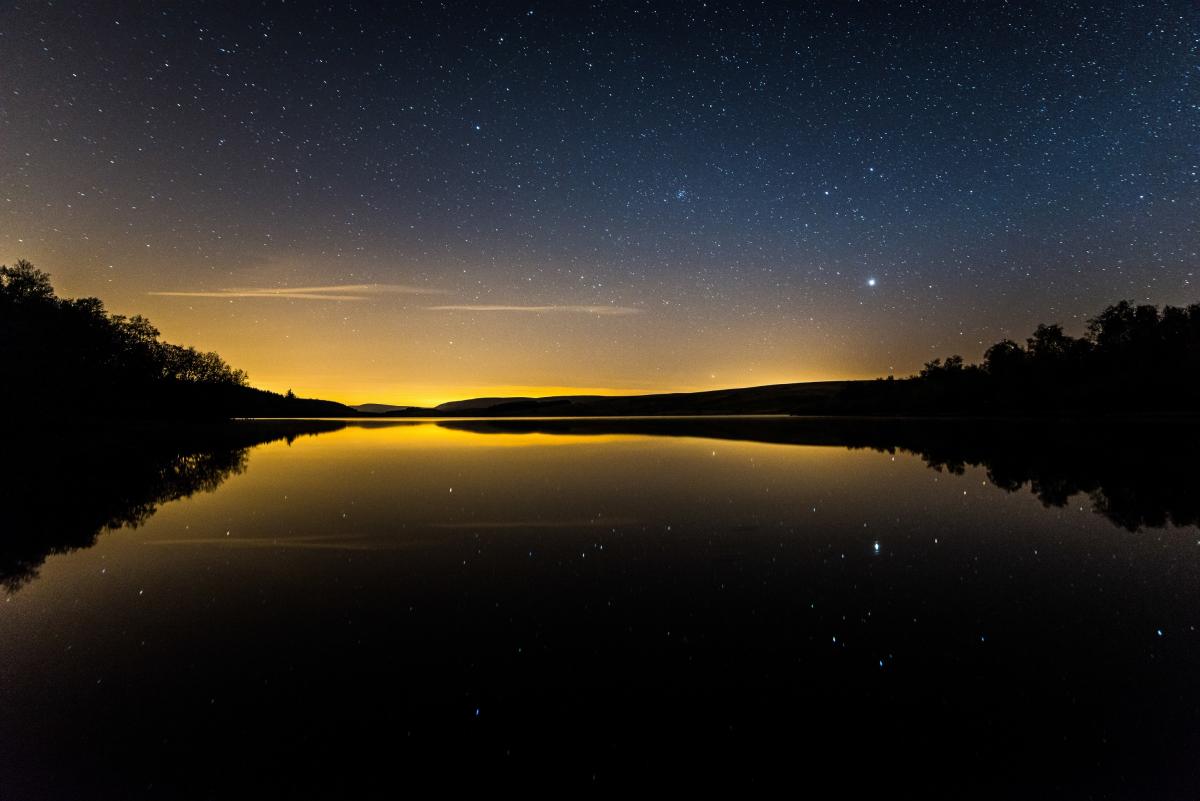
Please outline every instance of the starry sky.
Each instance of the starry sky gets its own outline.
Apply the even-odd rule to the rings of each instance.
[[[472,395],[675,390],[914,373],[928,359],[957,352],[972,360],[1000,337],[1023,339],[1037,322],[1061,322],[1073,333],[1108,302],[1196,303],[1200,220],[1200,7],[1193,2],[842,2],[804,3],[526,2],[384,4],[9,2],[0,5],[0,263],[26,258],[51,273],[60,294],[101,296],[113,312],[147,314],[168,340],[218,351],[260,387],[350,402],[433,403]]]

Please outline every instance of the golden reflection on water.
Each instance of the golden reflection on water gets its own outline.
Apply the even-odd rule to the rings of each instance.
[[[356,445],[367,445],[372,447],[435,448],[456,448],[552,446],[594,444],[647,439],[643,436],[619,434],[587,435],[566,435],[535,433],[510,434],[506,433],[480,433],[445,427],[435,420],[421,421],[385,421],[349,424],[346,428],[317,438],[325,447],[338,448]]]
[[[1003,522],[1035,529],[1092,531],[1103,525],[1082,503],[1052,516],[1028,493],[1009,493],[989,483],[984,470],[971,468],[961,476],[930,470],[918,456],[869,449],[631,433],[574,433],[516,432],[494,420],[350,421],[341,429],[258,445],[246,451],[245,470],[187,498],[164,504],[138,528],[104,533],[93,547],[48,558],[40,578],[16,595],[22,602],[49,593],[96,591],[112,577],[108,566],[119,563],[122,576],[144,575],[149,583],[227,570],[231,559],[267,572],[283,568],[273,553],[313,551],[313,559],[328,559],[329,552],[461,550],[472,553],[491,537],[527,542],[682,539],[687,537],[818,541],[870,554],[894,541],[925,541],[930,530],[941,530],[939,544],[955,540],[957,531]],[[289,567],[278,579],[289,582],[340,567],[317,561]]]
[[[568,712],[535,729],[574,743],[593,729],[596,711],[627,698],[598,742],[623,742],[630,724],[674,693],[708,717],[715,697],[742,709],[745,687],[765,687],[769,712],[763,732],[780,720],[847,721],[856,731],[895,719],[906,743],[912,710],[965,710],[951,725],[935,724],[954,744],[959,719],[975,720],[981,686],[995,688],[997,709],[1014,709],[1012,726],[996,735],[1000,748],[1027,737],[1030,719],[1053,721],[1045,751],[1057,760],[1060,721],[1074,719],[1081,685],[1091,709],[1111,710],[1114,686],[1151,692],[1128,702],[1135,741],[1143,738],[1146,710],[1182,709],[1177,727],[1153,749],[1157,766],[1165,745],[1193,754],[1188,708],[1196,674],[1196,534],[1188,528],[1129,533],[1093,509],[1087,494],[1058,505],[994,484],[986,468],[885,450],[893,439],[842,439],[868,447],[718,439],[738,432],[718,421],[661,428],[683,436],[579,431],[630,431],[645,422],[517,424],[494,421],[359,423],[324,433],[221,447],[210,479],[151,499],[153,513],[37,563],[38,573],[0,602],[0,734],[53,763],[78,726],[95,721],[104,731],[79,739],[88,746],[143,737],[189,748],[225,743],[253,720],[265,728],[252,742],[286,742],[292,731],[344,741],[347,731],[376,732],[373,721],[347,726],[346,710],[385,710],[393,732],[409,732],[418,702],[454,725],[450,754],[482,713],[502,733],[526,720],[530,703],[545,698]],[[156,485],[162,474],[190,469],[184,462],[152,461],[136,474]],[[1022,694],[1055,671],[1044,698],[1063,705],[1048,712]],[[63,482],[62,499],[84,505],[86,481]],[[759,434],[798,433],[789,422]],[[799,432],[824,437],[823,422]],[[686,721],[670,737],[695,735]],[[211,730],[195,724],[218,712]]]
[[[395,424],[374,422],[288,443],[275,442],[253,449],[247,474],[229,482],[216,498],[193,499],[193,520],[211,505],[256,518],[256,525],[215,537],[158,539],[158,543],[237,544],[238,538],[267,538],[281,547],[401,548],[419,541],[430,546],[485,532],[513,536],[554,537],[582,531],[678,533],[714,526],[799,528],[856,525],[928,500],[926,487],[938,479],[912,458],[844,448],[629,434],[482,433],[444,426],[433,420]],[[862,502],[880,497],[881,486],[892,501],[882,506]],[[954,505],[963,502],[961,490],[945,495]]]
[[[960,515],[964,509],[963,480],[945,486],[915,458],[841,448],[630,434],[477,433],[424,421],[362,425],[250,447],[242,470],[210,490],[163,504],[142,526],[101,533],[93,547],[47,557],[38,577],[12,595],[0,619],[0,633],[43,629],[71,638],[82,620],[63,611],[81,605],[113,619],[136,614],[150,603],[196,603],[212,597],[231,615],[240,603],[258,603],[258,593],[293,598],[311,585],[382,578],[416,560],[430,561],[429,581],[458,582],[458,573],[500,548],[533,554],[565,548],[575,556],[621,545],[654,549],[663,543],[703,545],[715,531],[730,532],[735,541],[770,542],[793,538],[846,539],[849,547],[866,554],[878,532],[903,517],[906,529],[944,503]],[[1032,508],[1028,498],[1014,498],[994,489],[988,494],[1001,503]]]

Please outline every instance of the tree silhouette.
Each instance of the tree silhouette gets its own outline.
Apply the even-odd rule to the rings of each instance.
[[[218,354],[160,341],[159,332],[146,317],[109,314],[99,298],[58,299],[48,275],[22,259],[13,266],[0,266],[0,387],[0,410],[49,412],[98,415],[219,417],[240,416],[353,415],[353,411],[339,404],[288,397],[249,388],[247,374],[228,365]]]
[[[896,411],[969,414],[1065,414],[1095,412],[1195,412],[1200,402],[1200,303],[1185,307],[1138,305],[1123,301],[1109,306],[1089,320],[1084,337],[1072,337],[1059,324],[1039,324],[1023,346],[1008,338],[987,348],[981,365],[965,365],[959,356],[929,361],[904,391],[892,391],[890,399]],[[847,397],[859,406],[870,406],[870,398],[860,392],[857,397]]]

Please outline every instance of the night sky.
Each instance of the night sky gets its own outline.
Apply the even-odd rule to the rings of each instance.
[[[1200,6],[1182,0],[1144,3],[843,2],[767,5],[740,3],[405,3],[310,8],[297,3],[4,3],[0,8],[0,263],[26,258],[51,273],[61,295],[99,295],[113,311],[149,315],[166,339],[217,351],[262,387],[352,402],[430,403],[478,394],[672,390],[912,373],[930,358],[957,352],[972,360],[997,338],[1024,338],[1037,322],[1060,322],[1076,334],[1087,317],[1117,299],[1180,304],[1197,301],[1200,199]]]

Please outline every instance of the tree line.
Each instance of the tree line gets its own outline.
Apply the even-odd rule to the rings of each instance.
[[[57,297],[48,274],[22,259],[12,267],[0,264],[0,407],[8,411],[53,412],[103,416],[122,415],[144,417],[196,416],[211,417],[353,413],[339,404],[286,397],[249,387],[246,373],[227,364],[218,354],[161,341],[159,331],[143,315],[127,316],[107,312],[101,299],[90,297],[71,299]]]
[[[1069,336],[1059,324],[1040,324],[1022,345],[1008,338],[988,347],[980,364],[967,364],[959,355],[927,362],[916,379],[928,399],[967,410],[1010,410],[1034,413],[1042,411],[1196,411],[1200,395],[1200,304],[1159,307],[1122,301],[1109,306],[1088,321],[1083,337]]]

